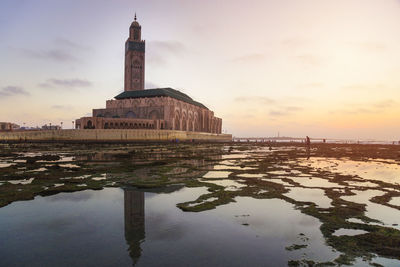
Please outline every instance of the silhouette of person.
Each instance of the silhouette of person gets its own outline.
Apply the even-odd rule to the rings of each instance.
[[[311,144],[309,136],[306,136],[306,140],[304,141],[306,141],[306,145],[307,159],[311,158],[310,157],[310,144]]]

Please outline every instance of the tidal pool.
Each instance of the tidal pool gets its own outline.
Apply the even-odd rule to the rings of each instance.
[[[175,206],[179,202],[186,201],[205,192],[202,188],[183,188],[171,193],[152,193],[128,189],[109,188],[99,191],[90,190],[72,193],[63,193],[48,197],[36,197],[33,201],[16,202],[0,210],[0,237],[8,242],[0,248],[0,266],[20,265],[39,266],[49,265],[66,266],[76,265],[107,266],[127,266],[134,263],[138,266],[227,266],[262,265],[267,262],[275,266],[285,266],[289,259],[301,258],[304,253],[314,260],[332,260],[339,254],[324,244],[324,239],[319,230],[320,222],[316,219],[293,209],[292,205],[280,200],[258,200],[251,198],[237,198],[236,202],[210,211],[199,213],[184,213]],[[306,244],[307,248],[297,251],[286,251],[285,247],[298,242]],[[299,233],[308,238],[301,242]],[[282,225],[281,221],[290,221],[291,224]]]
[[[327,197],[322,189],[298,188],[291,188],[289,193],[286,193],[285,195],[295,200],[303,202],[310,202],[315,203],[318,207],[323,208],[329,208],[333,206],[331,204],[332,200]]]
[[[400,229],[400,211],[383,205],[371,202],[370,199],[376,196],[384,195],[384,192],[377,190],[371,190],[361,191],[353,190],[351,191],[357,195],[351,196],[345,196],[341,198],[347,201],[354,202],[362,204],[366,204],[366,216],[373,219],[381,221],[384,225],[398,229]]]
[[[342,235],[352,236],[362,234],[368,233],[367,231],[354,229],[342,229],[344,228],[337,230],[333,233],[333,235],[338,236],[344,236]]]
[[[309,152],[299,144],[172,144],[1,144],[0,162],[7,164],[0,167],[0,266],[133,266],[308,266],[319,265],[342,266],[348,265],[367,266],[377,263],[387,266],[399,266],[397,245],[400,241],[400,192],[398,170],[400,146],[378,146],[317,144]]]
[[[398,206],[400,207],[400,197],[395,197],[391,199],[388,203],[393,205]]]
[[[215,180],[208,180],[204,179],[206,180],[200,180],[200,181],[214,184],[225,187],[224,188],[224,190],[229,191],[236,191],[243,187],[246,187],[246,184],[240,183],[239,182],[239,181],[243,182],[243,180],[231,180],[227,179]]]
[[[204,175],[203,178],[226,178],[233,172],[225,171],[210,171]]]
[[[389,183],[400,184],[400,165],[395,163],[385,163],[380,160],[369,159],[364,161],[357,161],[345,159],[343,160],[332,159],[322,158],[314,158],[307,162],[303,163],[303,165],[310,166],[316,168],[347,175],[356,175],[362,178],[367,179],[387,182]]]
[[[345,186],[334,183],[325,179],[314,177],[300,177],[298,178],[290,178],[294,181],[306,187],[311,187],[330,188],[342,188]]]

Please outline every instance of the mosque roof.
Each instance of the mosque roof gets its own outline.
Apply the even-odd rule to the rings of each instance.
[[[157,88],[155,89],[150,89],[131,91],[125,91],[116,96],[115,99],[119,100],[122,99],[136,98],[153,97],[158,97],[165,96],[177,99],[178,100],[194,105],[198,106],[202,108],[208,109],[207,107],[200,103],[193,100],[192,98],[185,94],[177,90],[170,88]]]

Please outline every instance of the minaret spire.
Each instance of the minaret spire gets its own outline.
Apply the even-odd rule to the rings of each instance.
[[[129,28],[129,36],[126,42],[125,47],[125,83],[124,87],[125,91],[144,90],[145,70],[145,42],[141,38],[141,26],[137,20],[137,16],[135,11],[134,19]]]

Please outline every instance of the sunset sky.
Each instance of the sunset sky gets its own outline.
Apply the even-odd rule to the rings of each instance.
[[[63,120],[65,128],[71,128],[73,120],[90,114],[93,108],[105,108],[105,101],[112,98],[123,90],[124,44],[128,36],[128,29],[136,11],[142,29],[142,38],[146,40],[146,88],[171,87],[182,91],[213,110],[216,116],[223,119],[223,130],[236,136],[276,136],[279,131],[281,136],[340,138],[400,140],[400,0],[394,0],[201,0],[142,1],[126,0],[2,0],[0,4],[0,121],[9,121],[28,126],[40,126],[47,123],[58,124]]]

